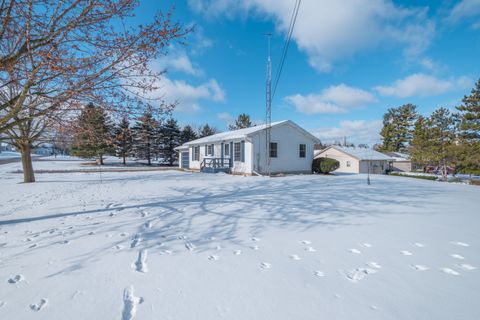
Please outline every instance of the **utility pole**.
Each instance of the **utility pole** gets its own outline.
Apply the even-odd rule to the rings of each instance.
[[[265,123],[266,145],[266,159],[265,174],[270,176],[271,172],[270,146],[271,138],[271,89],[272,71],[270,53],[270,49],[271,33],[266,33],[263,35],[267,36],[268,44],[268,53],[266,75],[266,110]]]

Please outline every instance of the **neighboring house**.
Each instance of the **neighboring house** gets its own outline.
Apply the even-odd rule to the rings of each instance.
[[[12,151],[14,150],[12,146],[9,144],[4,142],[0,142],[0,152],[3,151]]]
[[[390,157],[372,149],[350,147],[334,146],[330,146],[315,153],[315,158],[325,157],[326,158],[331,158],[339,161],[339,168],[334,172],[347,173],[361,173],[384,174],[389,167],[389,162],[394,160]]]
[[[385,152],[385,154],[393,159],[394,160],[390,162],[390,169],[394,171],[405,172],[411,172],[412,170],[412,163],[409,155],[407,154],[396,152]]]
[[[179,167],[209,172],[223,171],[235,174],[252,174],[256,173],[263,174],[267,173],[266,135],[265,124],[253,127],[216,134],[188,142],[176,149],[179,153]],[[321,142],[317,138],[290,120],[271,123],[270,164],[270,173],[311,173],[311,168],[315,144]]]
[[[32,149],[32,153],[35,154],[39,155],[48,156],[54,155],[55,151],[53,144],[49,143],[43,143],[39,145]]]

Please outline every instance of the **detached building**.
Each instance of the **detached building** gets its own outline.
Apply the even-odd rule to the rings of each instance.
[[[325,157],[334,159],[338,161],[340,165],[338,169],[333,172],[346,173],[361,173],[384,174],[389,167],[389,163],[393,161],[393,158],[372,149],[350,147],[334,146],[330,146],[325,149],[316,152],[315,158]]]
[[[179,167],[206,172],[216,172],[221,171],[236,174],[267,174],[266,137],[266,131],[265,124],[253,127],[216,134],[188,142],[176,149],[179,153]],[[321,142],[317,138],[290,120],[271,123],[271,139],[269,151],[270,157],[270,173],[311,173],[311,168],[315,144]]]
[[[403,172],[411,172],[412,170],[412,163],[409,155],[407,154],[396,152],[386,152],[385,154],[393,159],[390,163],[390,169],[394,171]]]

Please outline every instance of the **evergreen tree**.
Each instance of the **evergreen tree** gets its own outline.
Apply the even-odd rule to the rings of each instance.
[[[133,134],[133,151],[134,155],[138,158],[147,160],[148,165],[151,165],[152,158],[153,158],[158,154],[160,138],[159,125],[158,121],[154,118],[152,112],[148,109],[138,120],[134,127],[132,128]]]
[[[200,130],[200,138],[212,135],[217,133],[219,131],[216,128],[212,127],[209,126],[207,122]]]
[[[104,155],[113,151],[113,147],[111,131],[112,127],[111,122],[106,112],[102,108],[96,107],[90,102],[82,111],[76,125],[72,150],[72,154],[82,157],[98,157],[100,165],[104,164],[103,159]]]
[[[190,125],[186,125],[181,132],[180,137],[180,144],[183,144],[190,141],[197,139],[197,137],[198,137],[196,133]]]
[[[229,130],[235,130],[252,127],[253,125],[250,119],[250,116],[244,113],[243,113],[238,116],[239,117],[235,120],[235,124],[233,125],[229,125]]]
[[[173,164],[178,158],[178,153],[173,149],[180,145],[180,140],[181,132],[176,120],[170,117],[166,122],[161,128],[162,135],[162,155],[164,160],[168,161],[169,165],[173,165]]]
[[[474,172],[480,170],[480,80],[478,80],[471,92],[470,96],[465,96],[462,100],[462,105],[456,108],[459,112],[459,147],[458,145],[459,153],[459,167],[467,172]]]
[[[405,151],[411,140],[414,123],[418,116],[415,105],[411,104],[407,104],[396,108],[392,108],[388,109],[383,118],[383,127],[380,134],[382,137],[383,143],[380,151],[391,152]]]
[[[122,118],[122,119],[118,126],[115,129],[115,133],[114,142],[116,153],[118,157],[122,157],[124,166],[126,163],[126,157],[130,155],[132,151],[133,145],[133,139],[131,130],[129,126],[129,122],[126,116]]]
[[[413,160],[425,165],[430,164],[437,166],[441,169],[442,177],[446,182],[449,166],[455,166],[457,158],[456,151],[456,140],[457,116],[445,108],[439,108],[433,112],[429,118],[420,117],[415,124],[414,135],[412,142],[412,149],[411,151]]]

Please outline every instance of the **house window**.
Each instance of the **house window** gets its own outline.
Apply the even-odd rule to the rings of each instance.
[[[270,158],[277,158],[277,143],[275,143],[271,142],[270,145]]]
[[[301,158],[305,158],[306,156],[306,144],[300,144],[299,147],[299,157]]]
[[[348,167],[352,166],[351,165],[350,161],[346,161],[346,166]]]
[[[224,145],[224,155],[226,156],[230,156],[230,146],[228,143]]]
[[[235,144],[234,142],[234,161],[241,161],[241,144],[240,142],[236,142]]]
[[[205,155],[213,155],[213,145],[208,145],[207,148],[207,154]]]
[[[198,146],[194,147],[194,159],[192,160],[196,161],[199,161],[200,148],[201,147]]]

